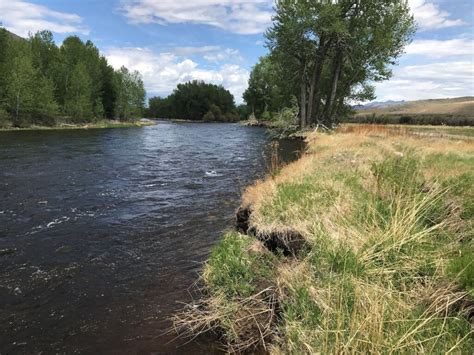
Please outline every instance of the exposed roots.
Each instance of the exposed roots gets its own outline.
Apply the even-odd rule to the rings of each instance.
[[[265,349],[275,335],[278,306],[274,290],[270,287],[250,297],[231,301],[223,294],[215,294],[206,297],[193,304],[186,306],[182,312],[174,316],[172,320],[176,331],[179,335],[192,339],[204,334],[211,332],[218,336],[225,350],[231,353],[239,353],[253,349],[261,348]]]
[[[236,228],[240,233],[255,237],[264,244],[267,249],[274,253],[281,253],[286,256],[297,255],[303,250],[307,249],[309,246],[307,241],[302,234],[295,230],[289,228],[271,232],[267,232],[261,231],[254,227],[250,227],[250,221],[252,210],[249,206],[245,208],[240,208],[236,215]]]

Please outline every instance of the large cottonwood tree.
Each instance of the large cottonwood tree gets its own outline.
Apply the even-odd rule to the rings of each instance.
[[[273,19],[273,23],[266,33],[267,45],[270,50],[271,61],[282,69],[281,74],[287,86],[295,88],[294,93],[299,99],[300,109],[300,124],[302,128],[317,123],[323,123],[328,126],[334,125],[338,113],[343,112],[349,99],[369,99],[373,97],[372,82],[387,79],[391,74],[390,67],[403,52],[404,46],[410,41],[415,29],[413,18],[406,0],[278,0],[275,7],[276,13]]]

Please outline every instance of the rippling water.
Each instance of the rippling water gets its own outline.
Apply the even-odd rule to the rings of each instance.
[[[202,264],[224,229],[230,226],[243,188],[266,172],[269,145],[264,130],[229,124],[183,124],[161,123],[156,126],[129,129],[27,132],[0,133],[0,353],[107,353],[114,354],[137,353],[182,353],[211,352],[213,348],[195,343],[184,345],[163,334],[170,326],[166,319],[185,302],[190,300],[188,289],[195,280]],[[295,150],[302,147],[288,143],[283,150],[287,159],[293,159]]]

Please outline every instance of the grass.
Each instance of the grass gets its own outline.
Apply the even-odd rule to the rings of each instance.
[[[379,134],[386,134],[406,136],[420,136],[461,139],[459,138],[472,139],[474,136],[474,127],[472,126],[459,127],[451,126],[436,126],[410,125],[388,124],[381,125],[361,124],[348,123],[342,125],[339,131],[346,133],[362,133],[367,130],[374,133],[374,130],[378,130]]]
[[[56,126],[48,127],[50,126],[39,126],[33,125],[29,127],[21,128],[14,127],[4,128],[0,128],[0,132],[7,131],[28,131],[51,130],[65,130],[88,129],[96,129],[119,128],[141,127],[145,126],[154,125],[155,123],[151,121],[133,121],[127,122],[107,120],[101,120],[93,123],[83,124],[59,124]]]
[[[470,140],[403,134],[374,126],[353,130],[343,130],[335,134],[309,134],[308,139],[308,152],[298,161],[248,188],[243,197],[243,206],[251,208],[250,226],[260,235],[286,230],[297,231],[306,241],[309,247],[299,254],[287,257],[272,254],[257,240],[234,233],[228,234],[212,254],[203,271],[202,284],[205,297],[176,317],[177,329],[188,335],[209,331],[219,334],[228,351],[251,350],[260,347],[273,354],[332,353],[470,353],[474,345],[472,327],[474,264],[473,232],[474,146]]]

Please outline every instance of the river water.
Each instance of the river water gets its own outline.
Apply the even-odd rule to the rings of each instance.
[[[216,348],[208,342],[194,342],[187,344],[174,339],[174,334],[163,334],[170,328],[169,316],[191,300],[189,289],[196,280],[203,262],[226,228],[230,228],[242,189],[267,172],[270,144],[264,130],[232,124],[180,124],[161,122],[155,126],[125,129],[24,132],[0,132],[0,354],[74,353],[89,354],[212,353]],[[301,143],[281,142],[283,160],[294,160]]]

